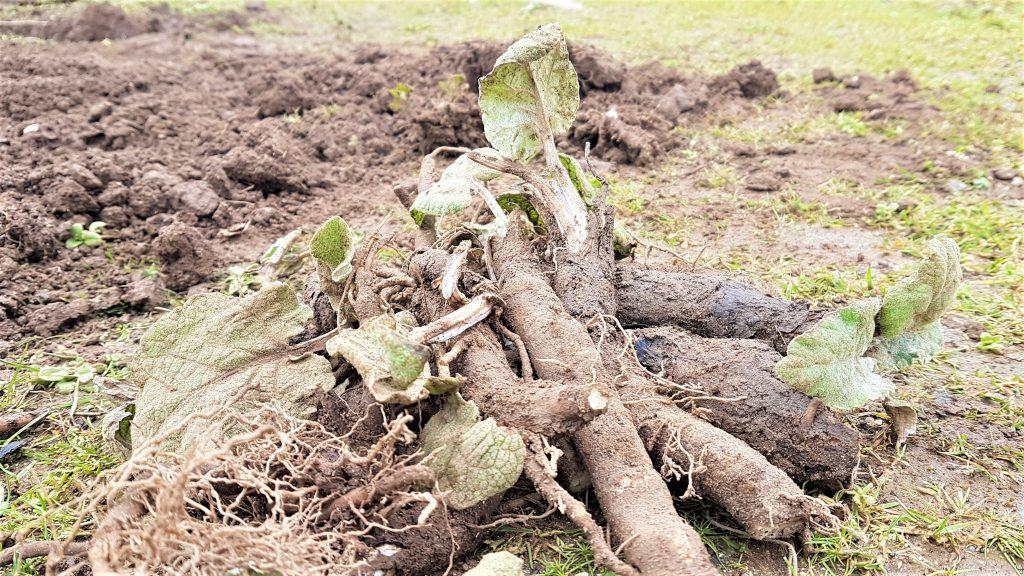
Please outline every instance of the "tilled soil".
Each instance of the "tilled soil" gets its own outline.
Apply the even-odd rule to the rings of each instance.
[[[336,212],[358,225],[373,225],[397,205],[390,191],[394,185],[414,174],[420,157],[440,145],[485,146],[473,87],[502,51],[502,44],[474,42],[410,53],[371,45],[343,46],[324,54],[268,48],[242,33],[213,31],[165,11],[130,17],[114,7],[99,5],[41,27],[37,33],[62,41],[56,43],[8,42],[0,56],[0,188],[0,314],[0,339],[11,341],[28,334],[53,335],[91,316],[159,305],[166,289],[181,293],[213,276],[227,264],[252,259],[277,235],[296,226],[311,225]],[[586,45],[571,49],[582,79],[584,96],[579,119],[561,144],[580,153],[588,141],[594,157],[611,163],[644,165],[682,143],[672,129],[716,109],[731,109],[772,94],[778,86],[774,73],[754,61],[718,78],[689,78],[655,63],[631,69]],[[70,223],[106,222],[104,249],[65,249]],[[127,38],[114,44],[83,42],[103,38]]]

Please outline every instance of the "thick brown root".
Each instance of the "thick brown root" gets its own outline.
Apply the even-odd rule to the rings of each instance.
[[[485,325],[479,325],[472,328],[458,340],[464,351],[453,363],[452,368],[467,379],[460,389],[466,398],[474,400],[484,413],[495,418],[499,424],[519,430],[525,430],[547,435],[572,432],[604,410],[607,400],[597,386],[591,383],[575,384],[521,378],[513,372],[493,330]],[[429,287],[443,275],[449,255],[441,250],[426,250],[412,256],[411,271],[425,287]],[[416,292],[416,308],[423,321],[433,320],[450,311],[438,291],[427,288]]]
[[[619,320],[626,326],[676,325],[701,336],[711,338],[752,338],[766,341],[779,351],[784,352],[790,340],[806,330],[820,319],[823,312],[809,309],[806,303],[769,296],[756,289],[718,274],[700,274],[652,269],[630,264],[619,264],[615,276]]]
[[[702,338],[675,327],[660,327],[635,331],[638,358],[647,368],[680,384],[697,385],[709,396],[719,398],[698,402],[710,423],[743,440],[799,483],[807,482],[830,488],[839,488],[847,485],[857,464],[860,436],[856,430],[842,423],[830,409],[823,407],[815,412],[811,421],[803,422],[812,399],[780,381],[773,375],[773,367],[781,356],[765,343],[751,340]]]
[[[550,503],[555,506],[567,517],[583,530],[592,548],[597,565],[610,569],[620,576],[640,576],[636,569],[618,559],[605,540],[603,532],[582,503],[574,498],[554,480],[554,471],[549,469],[548,461],[541,447],[539,438],[533,437],[530,441],[530,454],[525,463],[524,472],[534,484],[538,492]]]
[[[573,435],[574,442],[591,476],[595,492],[614,536],[623,545],[627,558],[646,576],[709,575],[717,573],[698,535],[677,515],[669,488],[654,468],[628,410],[613,392],[612,380],[603,367],[600,354],[583,325],[570,316],[544,277],[529,245],[514,226],[507,239],[497,243],[494,253],[495,267],[501,280],[501,293],[506,305],[504,314],[524,341],[539,375],[549,380],[580,384],[596,383],[605,389],[610,398],[607,412],[589,422]]]
[[[785,538],[799,534],[810,525],[813,518],[829,516],[828,508],[821,502],[808,496],[783,472],[771,464],[758,452],[736,438],[676,406],[650,403],[644,408],[632,405],[634,415],[644,415],[638,428],[662,473],[668,478],[689,476],[696,494],[705,497],[719,505],[754,539]]]

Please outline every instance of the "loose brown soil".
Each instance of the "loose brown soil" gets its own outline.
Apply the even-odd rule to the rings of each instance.
[[[357,225],[369,226],[397,205],[389,190],[415,169],[419,158],[439,145],[484,146],[473,86],[502,50],[502,44],[475,42],[410,54],[376,46],[349,46],[323,55],[261,47],[242,34],[205,32],[171,14],[153,13],[142,19],[99,4],[45,26],[48,35],[65,41],[54,44],[18,43],[5,45],[0,64],[5,81],[0,89],[1,184],[0,287],[4,295],[0,339],[11,341],[28,333],[49,334],[116,308],[118,302],[59,311],[60,320],[39,317],[46,305],[78,301],[107,286],[126,290],[148,263],[157,264],[165,288],[180,292],[209,279],[229,263],[252,260],[275,236],[338,212]],[[719,106],[733,106],[772,87],[773,74],[755,62],[721,78],[693,79],[655,64],[630,70],[595,49],[581,46],[573,49],[586,89],[579,120],[562,145],[578,153],[588,140],[596,158],[623,164],[646,164],[681,144],[671,128]],[[70,224],[105,221],[109,240],[104,250],[63,248]],[[78,42],[103,38],[127,38],[111,46]],[[412,88],[405,99],[388,91],[401,83]]]

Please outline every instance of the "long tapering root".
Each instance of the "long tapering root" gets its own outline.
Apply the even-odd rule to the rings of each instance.
[[[571,521],[584,532],[593,551],[596,565],[606,568],[622,576],[640,576],[639,572],[632,566],[619,559],[604,538],[603,532],[582,503],[571,495],[555,481],[553,471],[538,438],[534,437],[530,441],[529,448],[530,452],[524,467],[524,472],[533,483],[537,491]]]

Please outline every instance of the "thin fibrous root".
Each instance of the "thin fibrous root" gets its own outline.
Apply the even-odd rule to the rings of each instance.
[[[533,483],[537,491],[552,505],[584,532],[593,551],[596,566],[606,568],[621,576],[641,576],[636,568],[620,560],[605,539],[603,532],[582,503],[570,494],[556,482],[549,469],[548,460],[544,453],[541,440],[536,434],[529,437],[529,453],[524,466],[524,472]]]

